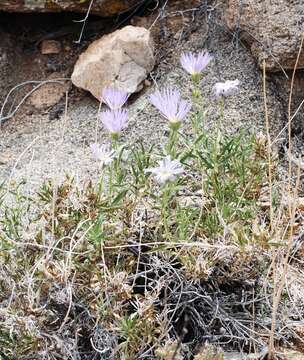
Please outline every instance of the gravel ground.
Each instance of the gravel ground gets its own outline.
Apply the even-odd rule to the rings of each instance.
[[[141,138],[148,143],[162,141],[166,135],[166,123],[160,116],[149,104],[147,100],[148,95],[158,86],[173,84],[178,85],[186,97],[189,97],[191,85],[189,78],[179,66],[179,57],[182,51],[187,50],[196,51],[206,47],[216,58],[208,68],[208,72],[202,83],[205,105],[209,108],[206,124],[207,128],[215,125],[219,115],[218,111],[219,107],[212,95],[212,86],[218,81],[238,78],[241,83],[241,90],[239,94],[229,99],[226,105],[224,126],[227,131],[237,131],[242,128],[246,128],[252,131],[262,131],[264,127],[264,108],[261,73],[249,51],[241,44],[235,45],[230,37],[221,27],[211,20],[208,28],[203,16],[196,31],[191,34],[187,40],[172,40],[166,56],[152,74],[155,83],[131,100],[129,107],[131,115],[129,126],[124,136],[128,140],[135,141]],[[96,165],[92,159],[87,145],[95,139],[98,107],[98,103],[88,95],[84,95],[80,101],[70,101],[67,113],[56,120],[49,120],[48,113],[40,114],[35,112],[31,115],[26,112],[22,113],[6,123],[1,130],[0,151],[0,178],[4,180],[13,179],[18,181],[24,178],[27,182],[26,187],[29,191],[33,191],[47,178],[60,180],[64,177],[65,173],[74,175],[79,181],[96,176]],[[275,87],[269,82],[268,103],[272,135],[276,136],[283,127],[286,122],[281,102],[277,96]],[[97,124],[99,141],[106,142],[108,137]]]

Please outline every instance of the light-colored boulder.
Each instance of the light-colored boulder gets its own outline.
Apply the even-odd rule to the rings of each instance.
[[[153,69],[155,62],[153,52],[154,48],[152,39],[149,30],[141,27],[127,26],[125,28],[116,31],[92,43],[85,52],[81,54],[74,68],[72,76],[72,83],[76,86],[89,91],[99,100],[102,89],[109,86],[114,86],[130,93],[138,92],[143,87],[143,83],[149,73]]]
[[[223,0],[226,5],[223,17],[225,23],[230,30],[240,35],[241,39],[248,43],[253,54],[257,59],[260,67],[263,67],[263,61],[265,58],[267,70],[272,71],[280,71],[281,68],[288,69],[293,69],[295,65],[296,59],[300,48],[300,44],[304,29],[304,5],[303,0],[273,0],[269,1],[261,0]],[[302,49],[300,58],[298,68],[304,68],[304,49]]]

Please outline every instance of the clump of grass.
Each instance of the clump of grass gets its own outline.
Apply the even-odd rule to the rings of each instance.
[[[208,109],[202,107],[199,89],[199,74],[194,73],[193,110],[190,114],[190,103],[182,99],[178,90],[170,89],[154,94],[153,103],[169,121],[170,135],[166,144],[145,145],[139,142],[129,144],[119,140],[126,121],[126,110],[110,114],[113,109],[103,113],[102,118],[111,134],[111,147],[94,144],[92,151],[100,166],[95,169],[100,172],[99,181],[76,184],[73,178],[67,177],[59,186],[46,181],[32,198],[22,195],[21,186],[10,184],[1,186],[0,277],[1,292],[0,297],[0,343],[3,355],[10,358],[20,358],[109,359],[174,358],[179,359],[222,358],[222,353],[207,344],[252,352],[265,350],[270,332],[271,301],[272,285],[267,279],[273,248],[284,248],[284,236],[278,239],[277,234],[288,225],[288,209],[282,207],[279,191],[276,199],[268,195],[268,206],[261,199],[265,196],[270,170],[275,176],[276,160],[269,152],[265,138],[243,131],[237,134],[228,134],[221,128],[221,116],[214,130],[206,131],[203,119]],[[276,343],[285,345],[296,333],[282,321],[277,324]],[[292,309],[292,295],[286,291],[286,300],[279,310],[285,313]],[[281,221],[276,232],[271,226],[271,211],[280,214]],[[188,135],[183,134],[183,122],[187,115],[192,125],[192,132]],[[302,309],[296,314],[292,320],[301,321],[303,314]],[[216,106],[229,106],[222,96]],[[113,116],[122,126],[112,127]]]

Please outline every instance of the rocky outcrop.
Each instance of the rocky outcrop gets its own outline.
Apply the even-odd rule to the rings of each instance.
[[[15,12],[58,12],[62,11],[79,12],[86,12],[90,4],[91,0],[0,0],[0,11]],[[131,9],[139,3],[138,0],[94,0],[91,9],[91,13],[106,17],[108,16],[112,16]]]
[[[16,59],[20,58],[21,56],[17,49],[16,43],[13,37],[10,35],[1,31],[0,32],[0,106],[4,99],[9,88],[13,85],[15,81],[16,65]]]
[[[130,93],[138,92],[142,87],[143,82],[154,66],[155,61],[153,53],[154,51],[153,42],[149,31],[141,27],[127,26],[122,29],[105,36],[98,40],[93,42],[83,54],[81,54],[74,68],[72,79],[73,84],[83,89],[90,91],[99,101],[102,89],[109,86],[114,86]]]
[[[300,45],[301,39],[304,29],[304,5],[303,0],[274,0],[270,1],[260,0],[224,0],[225,8],[223,18],[225,23],[229,29],[239,35],[250,47],[253,54],[257,59],[260,67],[263,67],[263,60],[265,59],[268,71],[280,71],[282,68],[287,69],[293,69],[295,64]],[[301,53],[298,68],[304,68],[304,48]]]

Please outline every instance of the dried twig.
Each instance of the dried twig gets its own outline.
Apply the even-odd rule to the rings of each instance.
[[[8,93],[1,108],[0,115],[0,127],[5,122],[10,119],[17,113],[21,106],[29,97],[29,96],[42,86],[49,83],[60,83],[64,81],[70,80],[70,78],[56,78],[56,79],[40,81],[27,81],[19,84],[13,87]],[[21,88],[27,85],[34,85],[32,84],[37,84],[34,88],[27,93],[20,101],[13,111],[12,110],[9,114],[5,115],[4,114],[5,107],[9,99],[15,91],[16,90]]]
[[[300,178],[300,172],[301,168],[298,164],[296,183],[292,192],[291,188],[292,174],[292,168],[291,161],[289,159],[288,178],[289,210],[289,222],[288,226],[289,230],[288,240],[286,253],[283,259],[283,267],[282,274],[277,283],[275,280],[275,283],[273,297],[273,304],[272,315],[271,330],[269,340],[269,357],[270,359],[274,358],[275,348],[275,338],[276,326],[277,314],[280,301],[285,282],[285,280],[288,269],[289,260],[292,248],[294,232],[295,221],[296,205],[296,200],[299,186]],[[304,36],[302,36],[301,42],[292,77],[288,109],[288,134],[289,144],[288,155],[291,160],[292,147],[291,138],[291,106],[295,74],[298,64],[304,40]],[[278,273],[275,271],[276,277]]]

